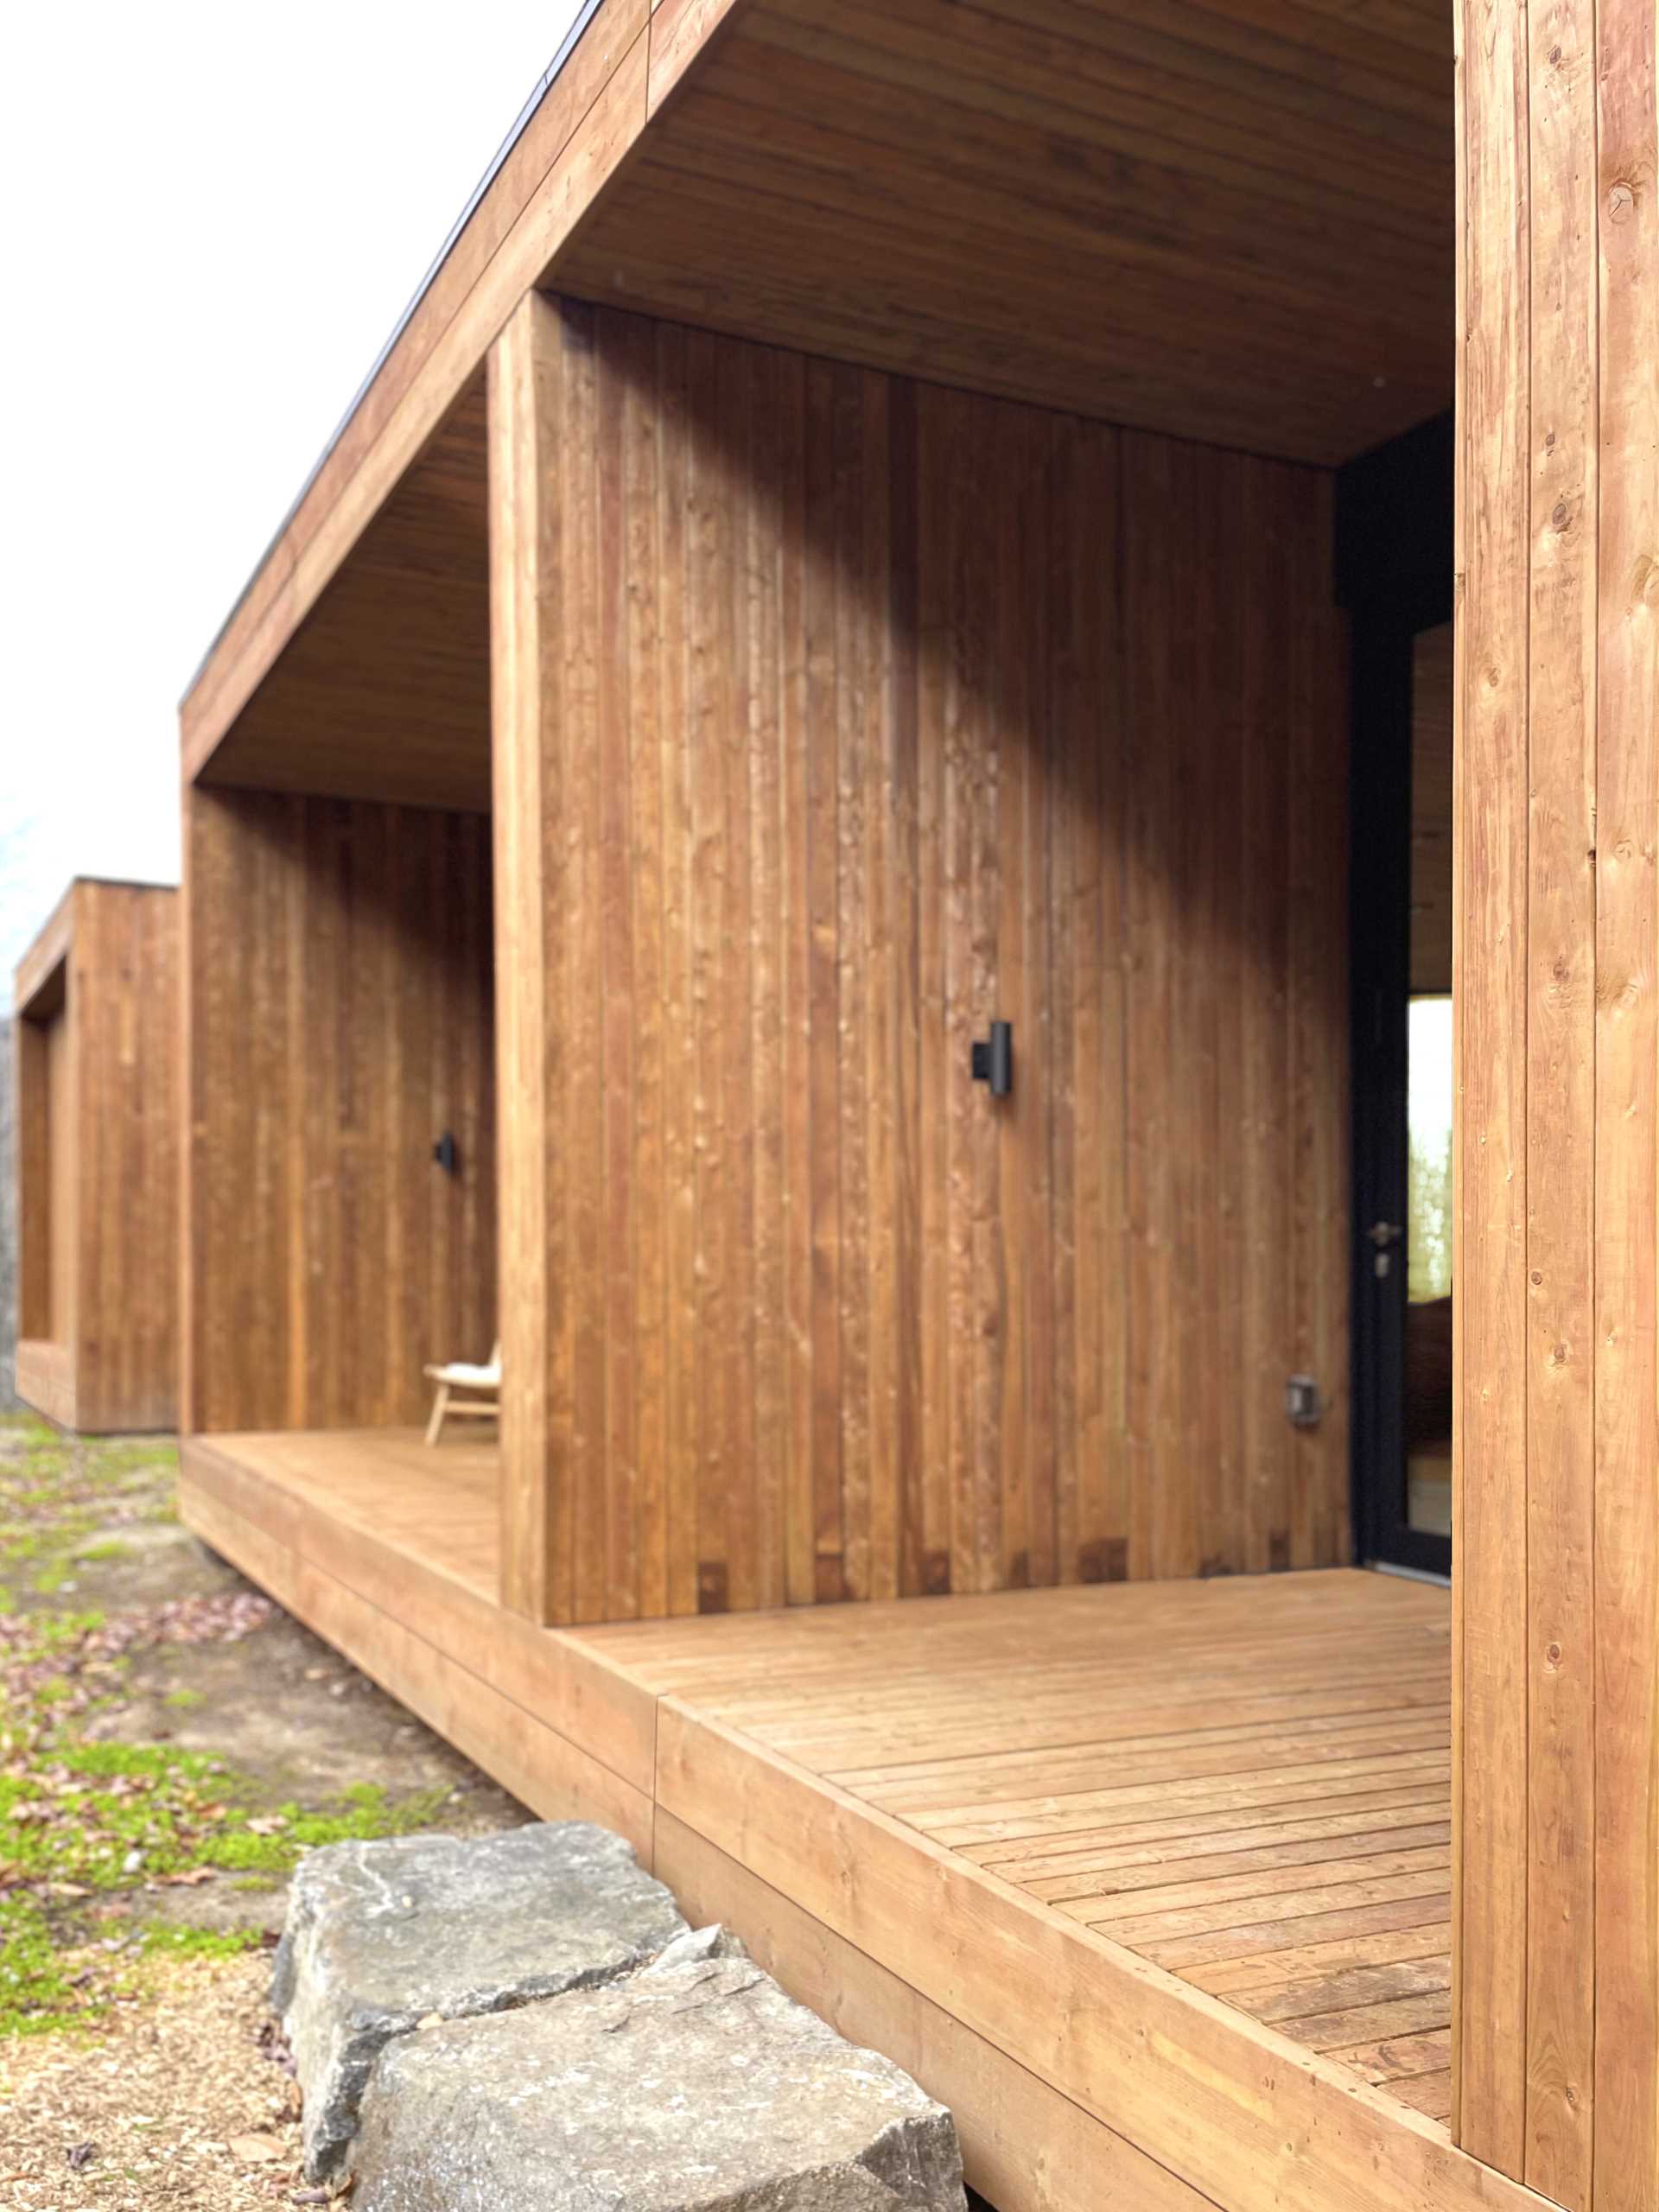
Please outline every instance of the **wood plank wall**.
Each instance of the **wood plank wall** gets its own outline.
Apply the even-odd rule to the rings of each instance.
[[[171,1429],[178,1413],[178,916],[176,893],[168,887],[86,880],[75,884],[69,983],[69,1138],[60,1166],[55,1123],[53,1212],[68,1211],[73,1260],[67,1264],[73,1308],[65,1341],[73,1347],[77,1427],[88,1431]]]
[[[17,1257],[17,1333],[20,1339],[49,1340],[52,1331],[53,1294],[52,1236],[53,1224],[50,1088],[54,1031],[65,1027],[61,1004],[54,1014],[19,1014],[15,1028],[15,1082],[19,1247]]]
[[[1650,0],[1568,0],[1529,11],[1489,0],[1460,8],[1459,342],[1459,1060],[1457,1713],[1460,1923],[1456,2133],[1470,2152],[1576,2212],[1651,2212],[1659,2202],[1659,352],[1658,24]]]
[[[1329,576],[1326,476],[582,306],[530,298],[496,349],[491,442],[498,601],[496,812],[547,826],[498,845],[499,895],[539,980],[512,1012],[505,1205],[533,1197],[551,1298],[544,1342],[508,1302],[505,1589],[522,1609],[560,1620],[1332,1562],[1347,1554],[1345,695]],[[1014,1096],[1000,1105],[969,1078],[969,1045],[999,1015],[1015,1025]],[[1328,1408],[1318,1430],[1293,1432],[1281,1402],[1292,1370],[1316,1374]]]
[[[25,1401],[67,1427],[89,1431],[172,1429],[178,1419],[178,916],[171,887],[77,878],[19,968],[18,1084],[21,1256],[18,1389]]]
[[[68,1000],[41,1029],[43,1049],[41,1058],[46,1168],[43,1218],[46,1228],[46,1325],[41,1333],[52,1342],[72,1348],[77,1341],[77,1255],[79,1249],[76,1160],[79,1129],[76,1109],[77,1067]]]
[[[424,1361],[486,1355],[495,1330],[496,1291],[491,863],[487,817],[384,804],[190,788],[184,803],[189,953],[186,1043],[191,1134],[188,1181],[187,1429],[199,1431],[369,1425],[413,1421],[425,1413]],[[461,1172],[451,1179],[432,1159],[432,1145],[447,1128],[458,1138]]]

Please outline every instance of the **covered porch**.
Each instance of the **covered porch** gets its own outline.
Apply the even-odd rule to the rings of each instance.
[[[1197,2209],[1236,2197],[1240,2157],[1274,2158],[1283,2205],[1382,2204],[1537,2202],[1457,2152],[1447,2133],[1451,1971],[1449,1594],[1440,1586],[1349,1570],[1141,1585],[1116,1584],[578,1628],[543,1629],[499,1606],[495,1447],[469,1441],[428,1450],[416,1429],[222,1435],[184,1444],[183,1510],[197,1531],[543,1815],[590,1817],[622,1830],[698,1916],[726,1918],[801,1997],[897,2057],[958,2110],[974,2183],[1002,2209],[1104,2202]]]

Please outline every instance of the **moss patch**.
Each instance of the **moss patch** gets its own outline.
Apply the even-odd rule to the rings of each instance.
[[[77,1970],[56,1945],[45,1913],[36,1900],[26,1893],[0,1894],[0,2036],[42,2032],[72,2024],[82,2015],[83,2005],[76,1982]]]
[[[312,1810],[291,1802],[264,1815],[253,1809],[251,1788],[224,1761],[164,1746],[63,1740],[50,1737],[15,1749],[0,1777],[0,1882],[47,1885],[54,1894],[109,1892],[204,1868],[276,1874],[289,1871],[303,1851],[328,1844],[407,1833],[431,1824],[444,1798],[440,1789],[393,1802],[378,1785],[358,1784],[332,1804]]]
[[[65,1438],[34,1416],[0,1420],[0,1583],[27,1586],[37,1597],[53,1597],[78,1565],[118,1558],[124,1548],[110,1528],[168,1516],[177,1465],[176,1450],[170,1444],[152,1440],[79,1440]]]
[[[88,2027],[99,2021],[111,2001],[143,1995],[149,1983],[146,1968],[152,1961],[185,1957],[230,1957],[259,1947],[263,1939],[255,1929],[215,1930],[156,1922],[130,1927],[119,1935],[91,1936],[86,1929],[69,1929],[54,1923],[38,1900],[25,1891],[0,1896],[0,2039]]]
[[[306,1850],[334,1842],[390,1835],[431,1825],[448,1792],[439,1788],[397,1797],[367,1782],[308,1803],[296,1797],[276,1806],[228,1758],[162,1741],[112,1740],[109,1733],[132,1709],[188,1711],[206,1702],[187,1678],[155,1707],[131,1706],[127,1690],[135,1653],[162,1654],[182,1669],[200,1646],[242,1640],[276,1617],[268,1601],[240,1586],[164,1593],[137,1606],[116,1586],[137,1592],[143,1563],[111,1528],[169,1519],[176,1456],[169,1445],[66,1440],[35,1421],[0,1421],[0,1562],[6,1582],[0,1633],[0,2037],[93,2022],[114,1999],[139,1988],[146,1960],[183,1955],[227,1956],[262,1940],[257,1929],[203,1928],[146,1916],[142,1900],[175,1885],[179,1899],[219,1872],[253,1888],[275,1888]],[[74,1604],[65,1586],[93,1565],[107,1570],[109,1609]]]

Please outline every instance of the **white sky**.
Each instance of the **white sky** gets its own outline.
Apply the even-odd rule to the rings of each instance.
[[[8,230],[0,390],[7,432],[0,493],[0,1007],[10,1003],[12,965],[73,873],[177,879],[177,703],[207,648],[467,197],[575,18],[577,0],[501,0],[463,12],[353,0],[289,0],[277,11],[161,0],[157,6],[29,9],[13,16],[0,72],[0,197]]]
[[[1412,1141],[1433,1157],[1442,1153],[1452,1137],[1456,1079],[1452,1047],[1452,1001],[1449,995],[1414,999],[1409,1007],[1408,1048],[1408,1123]]]

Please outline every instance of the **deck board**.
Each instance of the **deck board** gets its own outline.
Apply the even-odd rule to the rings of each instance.
[[[1450,2205],[1533,2203],[1462,2157],[1446,2138],[1450,2058],[1449,1603],[1444,1589],[1350,1570],[1192,1583],[1098,1586],[545,1630],[495,1609],[494,1452],[474,1440],[426,1450],[411,1431],[188,1440],[182,1486],[187,1517],[449,1734],[467,1719],[467,1681],[481,1678],[470,1749],[546,1815],[587,1810],[596,1789],[627,1809],[629,1829],[676,1882],[709,1883],[711,1909],[730,1913],[741,1895],[787,1947],[816,2002],[891,2010],[895,1974],[918,1994],[904,2018],[932,2050],[946,2030],[998,2044],[1019,2065],[1008,2094],[1095,2102],[1109,2047],[1091,2070],[1082,2047],[1125,1992],[1191,2002],[1196,2066],[1250,2052],[1286,2094],[1283,2052],[1294,2049],[1325,2157],[1350,2154],[1319,2114],[1346,2083],[1371,2130],[1397,2124],[1400,2172],[1374,2200],[1392,2208],[1415,2159],[1445,2183],[1418,2201]],[[1020,1998],[1045,2063],[1005,2028],[990,1955],[998,1943],[1073,1980],[1061,2037],[1042,2029],[1040,1988]],[[1121,2124],[1116,2088],[1100,2133],[1101,2172],[1162,2152],[1134,2097]],[[931,1869],[950,1906],[912,1958],[903,1892]],[[1185,2180],[1157,2171],[1172,2205],[1234,2202],[1198,2153]],[[857,1989],[830,1962],[848,1943],[864,1963]],[[800,1819],[801,1791],[817,1793],[823,1821]],[[817,1929],[809,1961],[799,1948],[799,1913]],[[982,2114],[968,2132],[977,2147],[996,2133]],[[950,1935],[956,1911],[980,1934]]]
[[[1100,1586],[740,1620],[628,1624],[588,1634],[662,1695],[678,1697],[1183,1979],[1196,1980],[1220,1957],[1252,1962],[1246,2009],[1314,2050],[1351,2050],[1367,2080],[1390,2084],[1445,2073],[1450,2022],[1449,1597],[1442,1588],[1380,1576],[1337,1573],[1211,1582]],[[1312,1933],[1322,1954],[1311,1981],[1304,1972]]]

